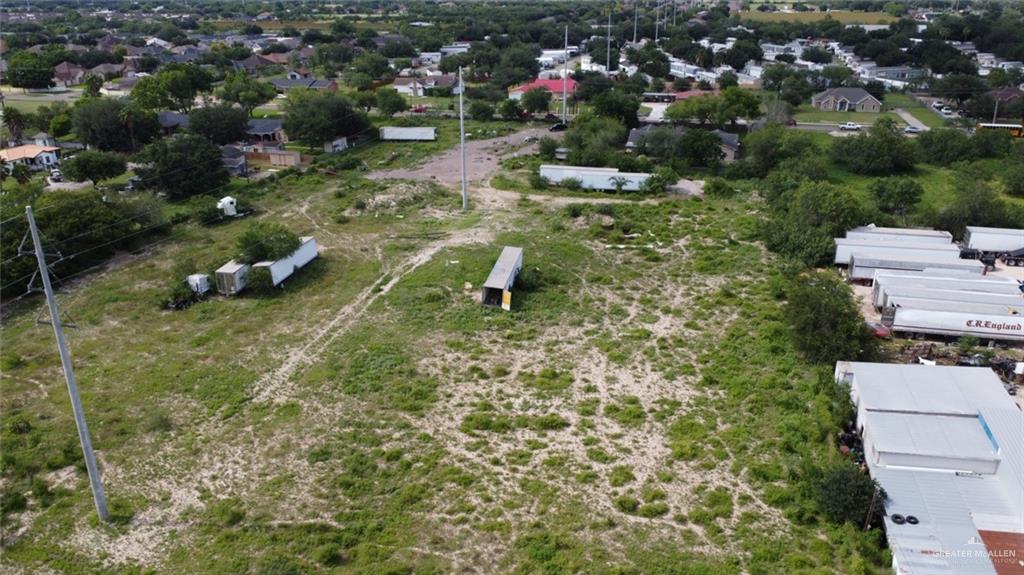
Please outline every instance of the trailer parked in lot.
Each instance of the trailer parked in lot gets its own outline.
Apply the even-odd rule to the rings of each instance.
[[[218,292],[224,295],[234,295],[240,292],[245,288],[246,282],[246,278],[251,268],[249,264],[242,263],[231,260],[216,270],[215,275],[216,284]]]
[[[381,127],[379,131],[379,139],[387,141],[434,141],[437,139],[435,127]]]
[[[1024,316],[1001,316],[966,313],[894,308],[888,308],[892,313],[888,321],[883,314],[883,324],[887,325],[893,333],[938,335],[952,337],[973,336],[987,340],[1024,341]]]
[[[964,260],[936,255],[929,256],[918,255],[907,257],[855,253],[851,258],[849,269],[850,278],[856,280],[870,280],[874,278],[876,273],[895,270],[916,271],[944,269],[963,270],[982,276],[987,268],[982,262],[975,260]]]
[[[1017,316],[1024,315],[1024,299],[1011,304],[983,303],[965,300],[931,299],[892,294],[888,298],[888,307],[908,309],[927,310],[946,312],[951,311],[966,313],[1001,316]]]
[[[523,248],[517,247],[505,246],[502,251],[488,277],[482,286],[481,303],[486,306],[499,307],[510,312],[512,294],[511,289],[521,271],[523,263]]]
[[[958,311],[961,303],[975,303],[991,305],[997,305],[1009,308],[1019,308],[1024,309],[1024,294],[994,293],[948,289],[932,289],[909,286],[887,286],[879,292],[878,300],[874,300],[876,308],[880,309],[892,306],[893,298],[900,297],[945,301],[947,311]]]
[[[965,247],[969,249],[984,252],[1000,254],[1017,250],[1024,248],[1024,230],[1018,229],[996,228],[973,226],[967,226],[964,238]]]
[[[834,238],[835,248],[834,263],[838,265],[849,265],[852,255],[856,253],[882,256],[912,258],[920,256],[931,257],[947,256],[947,259],[959,259],[960,253],[960,248],[953,244],[911,242],[907,241],[884,241],[838,238]]]
[[[616,168],[602,168],[579,166],[551,165],[541,165],[538,174],[553,184],[559,184],[567,180],[576,180],[583,189],[616,190],[621,188],[624,191],[639,191],[647,180],[652,176],[648,173],[641,173],[621,172]]]
[[[879,272],[875,276],[872,291],[872,299],[876,308],[885,307],[887,294],[896,290],[919,289],[938,291],[947,291],[986,294],[998,294],[1013,298],[1024,297],[1021,291],[1019,283],[1011,278],[991,276],[955,277],[949,277],[918,275],[896,275],[890,272],[883,273]]]
[[[878,227],[873,225],[856,227],[846,233],[846,238],[881,241],[900,241],[926,243],[951,244],[953,240],[952,234],[946,231],[927,229]]]
[[[287,256],[275,261],[264,261],[253,264],[253,269],[267,269],[270,273],[273,286],[277,286],[318,256],[318,247],[314,237],[300,237],[300,247]]]

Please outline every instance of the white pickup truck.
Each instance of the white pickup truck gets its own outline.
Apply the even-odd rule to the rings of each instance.
[[[862,127],[860,124],[853,122],[847,122],[839,125],[839,129],[843,131],[860,131]]]

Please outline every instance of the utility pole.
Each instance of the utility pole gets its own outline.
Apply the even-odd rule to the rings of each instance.
[[[637,36],[638,14],[639,2],[634,3],[634,16],[633,39],[633,44],[637,44]]]
[[[992,123],[996,123],[997,122],[1000,99],[998,98],[999,97],[995,98],[995,105],[992,119]]]
[[[562,123],[567,125],[567,91],[568,69],[568,61],[569,57],[568,48],[568,27],[566,24],[565,31],[563,73],[562,77],[563,81],[563,89],[562,94],[563,98],[562,107]]]
[[[59,352],[79,436],[84,455],[89,479],[95,505],[100,520],[105,522],[110,519],[101,479],[79,395],[71,361],[71,356],[66,344],[63,328],[49,276],[46,258],[31,206],[26,206],[26,213],[41,278],[50,314],[50,318]]]
[[[468,208],[468,190],[466,168],[465,133],[464,130],[464,111],[463,100],[464,86],[462,76],[462,68],[460,65],[459,70],[459,117],[460,137],[461,159],[462,206],[463,211]]]
[[[656,1],[656,19],[655,42],[656,46],[659,38],[660,13],[660,0]]]
[[[612,6],[609,7],[608,22],[606,32],[606,76],[610,76],[610,46],[611,28],[611,24]]]

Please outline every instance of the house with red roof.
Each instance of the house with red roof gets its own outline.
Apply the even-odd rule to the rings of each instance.
[[[570,95],[574,94],[578,83],[572,78],[565,79],[563,84],[563,79],[558,78],[554,79],[540,79],[538,78],[528,83],[510,88],[508,92],[510,99],[519,100],[525,92],[535,89],[544,89],[550,91],[555,99],[560,99],[563,89]]]

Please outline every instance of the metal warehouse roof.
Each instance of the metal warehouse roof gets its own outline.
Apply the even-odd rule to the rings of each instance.
[[[499,258],[482,287],[503,290],[508,286],[510,276],[516,272],[516,267],[522,256],[523,249],[518,247],[505,246]]]
[[[886,491],[886,533],[893,556],[894,568],[898,573],[912,575],[1001,575],[1021,573],[1021,550],[1024,546],[1024,416],[1004,390],[997,376],[988,368],[839,362],[836,366],[836,379],[850,384],[852,397],[859,398],[858,423],[864,430],[866,460],[870,473]],[[917,524],[893,522],[894,515],[915,516]]]

